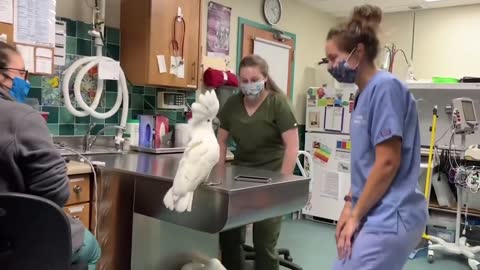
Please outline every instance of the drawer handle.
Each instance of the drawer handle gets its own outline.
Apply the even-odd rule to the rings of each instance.
[[[76,220],[80,220],[80,216],[72,216],[72,218]]]
[[[78,194],[82,191],[82,187],[77,185],[76,184],[73,188],[73,191]]]
[[[192,64],[193,68],[192,79],[191,77],[192,81],[193,83],[196,79],[196,74],[197,70],[196,66],[196,62],[195,62]]]

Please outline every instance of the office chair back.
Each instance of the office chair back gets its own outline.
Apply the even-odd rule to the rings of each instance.
[[[0,193],[0,269],[17,270],[35,269],[40,270],[65,270],[71,268],[71,244],[70,225],[68,220],[62,209],[50,201],[39,197],[25,194],[9,193]]]

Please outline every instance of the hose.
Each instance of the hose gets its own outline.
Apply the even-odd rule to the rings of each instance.
[[[102,62],[116,62],[111,58],[102,56],[102,52],[103,42],[102,38],[104,27],[102,23],[98,31],[93,30],[90,34],[95,37],[96,51],[97,56],[89,57],[85,57],[73,63],[70,67],[65,70],[62,85],[62,90],[64,98],[64,102],[67,109],[70,113],[77,117],[82,117],[91,116],[98,119],[106,119],[112,117],[120,108],[123,102],[122,112],[119,126],[126,127],[128,115],[129,102],[127,82],[123,69],[119,68],[119,76],[117,96],[116,101],[112,109],[105,113],[101,113],[96,111],[102,97],[104,89],[104,80],[98,79],[96,93],[92,103],[89,106],[84,100],[81,93],[81,84],[83,79],[89,70],[95,66],[97,66]],[[76,76],[73,89],[75,100],[82,111],[80,111],[73,107],[70,97],[69,87],[72,75],[80,68]],[[122,142],[123,130],[119,129],[115,138],[115,144],[118,145]],[[105,11],[105,0],[103,0],[101,6],[96,5],[96,8],[99,8],[100,16],[104,19]]]
[[[313,188],[313,183],[314,179],[313,174],[313,159],[310,153],[302,150],[299,150],[297,154],[297,158],[296,163],[303,177],[310,177],[309,192],[312,192]],[[301,163],[300,158],[302,155],[305,157],[308,162],[309,166],[308,176],[304,168]]]
[[[102,56],[95,57],[87,57],[74,62],[65,72],[62,87],[66,109],[76,117],[84,117],[90,115],[95,118],[104,119],[111,117],[118,111],[123,101],[123,105],[120,123],[120,126],[126,127],[128,115],[128,110],[129,106],[128,101],[128,89],[124,72],[120,68],[120,74],[116,101],[112,109],[104,113],[100,113],[96,111],[101,99],[103,92],[104,84],[103,80],[98,79],[98,85],[94,100],[90,106],[83,99],[81,92],[81,84],[83,78],[91,68],[103,61],[116,61],[110,58]],[[80,111],[74,108],[71,102],[69,92],[69,83],[74,72],[81,66],[83,66],[76,76],[74,87],[74,93],[75,99],[79,107],[84,111]],[[115,139],[117,145],[122,141],[123,130],[119,130]]]
[[[296,163],[303,177],[308,177],[310,178],[309,187],[309,193],[306,205],[305,204],[305,209],[311,209],[312,206],[311,203],[313,188],[314,175],[313,174],[314,169],[313,166],[313,159],[310,153],[306,151],[300,150],[299,150],[297,154],[297,159]],[[308,176],[305,169],[302,165],[300,160],[300,156],[304,155],[304,161],[306,160],[308,163],[309,167]]]

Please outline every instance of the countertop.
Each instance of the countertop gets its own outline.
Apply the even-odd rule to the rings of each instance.
[[[105,162],[105,170],[113,170],[134,175],[147,177],[164,181],[173,181],[177,170],[178,164],[183,154],[175,154],[157,155],[145,153],[132,152],[121,154],[97,155],[89,156],[89,160]],[[281,185],[291,182],[304,181],[308,183],[310,180],[303,177],[291,175],[283,175],[281,173],[232,165],[228,163],[224,166],[217,166],[212,169],[208,182],[215,183],[206,187],[224,192],[235,192],[251,188],[256,188],[264,186]],[[239,175],[249,175],[267,177],[273,178],[270,183],[239,182],[233,179]]]
[[[70,160],[67,164],[67,174],[70,175],[84,174],[88,174],[92,172],[90,165],[89,165],[85,163],[73,160]]]
[[[92,172],[91,168],[88,164],[74,160],[70,160],[67,164],[67,173],[68,175],[87,174]],[[227,151],[226,161],[233,161],[234,157],[233,153],[231,151]],[[133,152],[128,152],[123,154],[123,155],[127,155],[133,153],[138,153],[131,151]],[[170,154],[166,154],[164,155],[168,155]]]
[[[172,185],[182,154],[171,154],[159,155],[136,152],[117,154],[93,155],[86,157],[92,161],[104,162],[106,166],[100,166],[95,169],[101,174],[100,183],[115,181],[134,186],[133,193],[123,198],[133,197],[131,204],[135,213],[161,220],[195,230],[210,233],[216,233],[232,228],[273,217],[280,216],[300,210],[307,203],[309,190],[309,179],[300,176],[286,175],[276,172],[233,165],[229,163],[218,165],[213,168],[206,184],[200,186],[195,192],[192,211],[180,214],[165,209],[163,198]],[[236,181],[235,177],[241,175],[267,177],[272,180],[267,183],[245,182]],[[72,169],[87,168],[72,160],[69,165]]]

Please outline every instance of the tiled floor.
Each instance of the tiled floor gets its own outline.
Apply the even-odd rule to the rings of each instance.
[[[331,265],[336,255],[334,233],[334,226],[304,220],[298,221],[284,221],[280,238],[279,247],[285,248],[289,248],[296,263],[302,266],[304,270],[319,270],[330,269],[330,267],[321,267]],[[451,258],[446,258],[438,257],[433,265],[427,263],[425,256],[408,262],[404,270],[469,270],[468,266],[462,261]]]

